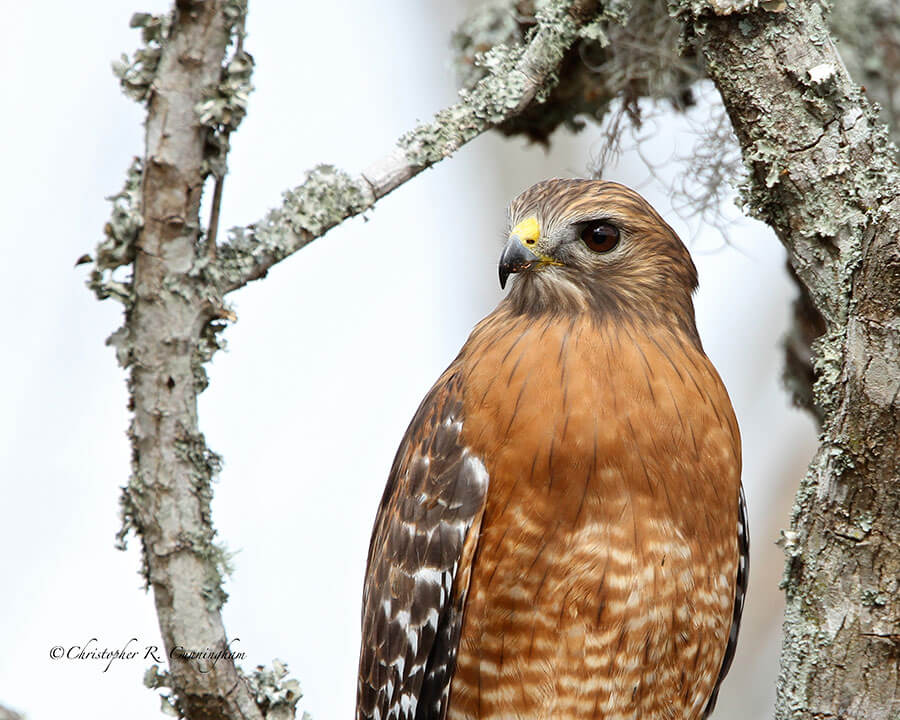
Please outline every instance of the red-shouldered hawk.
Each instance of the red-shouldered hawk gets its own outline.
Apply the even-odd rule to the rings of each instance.
[[[708,716],[734,654],[748,574],[748,533],[741,483],[740,435],[729,398],[697,335],[692,300],[698,277],[688,252],[674,232],[637,192],[611,182],[553,179],[522,192],[509,209],[511,233],[500,260],[501,287],[510,273],[520,273],[506,298],[474,330],[462,350],[422,402],[397,452],[372,534],[364,592],[356,719],[360,720],[568,720],[644,718],[692,720]]]

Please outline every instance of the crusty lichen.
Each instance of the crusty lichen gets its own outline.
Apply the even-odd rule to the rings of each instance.
[[[205,324],[195,346],[192,358],[192,367],[195,391],[198,395],[208,388],[208,376],[205,366],[217,351],[225,349],[227,344],[222,334],[227,326],[222,320],[211,320]]]
[[[681,30],[667,15],[665,0],[639,0],[635,2],[613,1],[603,3],[595,18],[577,31],[578,41],[565,52],[560,71],[560,81],[544,97],[499,125],[498,129],[506,135],[521,135],[545,144],[554,130],[562,125],[576,132],[584,126],[583,118],[601,122],[614,99],[629,103],[634,119],[639,116],[636,103],[639,98],[665,100],[680,109],[693,102],[689,87],[704,74],[692,56],[683,57],[679,49]],[[525,40],[545,10],[546,2],[531,0],[499,0],[477,9],[454,34],[455,63],[463,86],[470,89],[489,76],[490,67],[485,67],[483,59],[495,45],[512,46]]]
[[[242,50],[237,50],[223,69],[221,80],[214,86],[206,91],[206,98],[195,107],[196,111],[201,123],[209,129],[206,142],[204,170],[213,174],[217,177],[223,177],[227,169],[226,162],[227,154],[230,149],[229,140],[230,133],[236,130],[246,115],[250,94],[254,88],[251,81],[254,65],[252,56]]]
[[[136,421],[133,417],[128,428],[128,435],[132,449],[131,458],[131,472],[128,483],[120,488],[119,505],[121,526],[116,535],[116,548],[123,551],[127,549],[128,535],[133,532],[138,536],[141,542],[141,565],[139,571],[145,590],[151,587],[149,556],[147,551],[146,540],[141,527],[139,505],[145,498],[148,490],[140,466],[136,425]],[[129,392],[133,386],[129,379]]]
[[[256,700],[267,720],[287,720],[295,717],[297,703],[303,696],[299,682],[295,679],[289,678],[287,664],[280,660],[274,659],[270,668],[259,665],[247,679]],[[304,711],[301,720],[311,720],[311,716]]]
[[[232,572],[231,561],[232,554],[222,545],[215,541],[216,533],[212,523],[211,502],[213,497],[212,484],[215,477],[221,472],[222,460],[220,456],[209,448],[202,433],[183,433],[175,442],[175,455],[192,467],[192,491],[198,502],[202,521],[198,531],[180,538],[180,542],[191,548],[194,553],[204,558],[207,574],[201,591],[206,599],[210,610],[218,610],[227,601],[227,594],[223,588],[224,578]]]
[[[113,204],[110,218],[104,226],[104,239],[99,242],[96,248],[94,263],[87,284],[99,299],[115,298],[129,306],[132,300],[132,289],[130,279],[118,279],[113,277],[114,271],[133,262],[137,237],[143,225],[143,219],[140,208],[141,187],[143,167],[141,159],[135,157],[127,170],[124,186],[120,192],[107,198]],[[78,262],[91,261],[90,256],[86,256]]]
[[[486,128],[502,124],[522,102],[532,78],[522,72],[515,72],[529,51],[528,61],[538,74],[557,67],[577,35],[578,29],[565,3],[548,2],[535,13],[532,26],[518,42],[496,44],[473,58],[473,66],[479,69],[479,80],[470,88],[464,88],[460,93],[461,102],[438,113],[432,122],[423,124],[400,138],[398,144],[404,151],[409,162],[415,166],[431,165],[452,153]],[[545,101],[557,78],[550,76],[542,85],[533,101],[540,104]],[[540,32],[547,37],[544,42],[525,45]],[[457,35],[457,44],[463,42]]]
[[[900,4],[893,0],[841,0],[832,3],[830,25],[832,33],[839,42],[841,56],[852,76],[866,88],[866,94],[881,107],[881,118],[890,128],[894,142],[900,145],[900,38]]]
[[[139,102],[145,103],[149,101],[162,52],[162,47],[169,35],[172,23],[172,13],[156,15],[148,13],[135,13],[130,20],[130,28],[140,28],[144,46],[136,50],[131,58],[123,52],[120,60],[113,63],[113,72],[119,79],[123,91],[126,95]]]
[[[215,264],[202,261],[194,268],[219,287],[237,287],[251,273],[263,257],[279,260],[295,251],[348,217],[362,213],[374,204],[375,198],[371,188],[363,178],[354,178],[344,171],[329,165],[321,165],[308,172],[300,185],[284,192],[282,205],[268,212],[261,221],[247,228],[237,227],[229,230],[229,242],[219,247]]]
[[[112,297],[124,303],[126,316],[124,324],[107,338],[106,344],[114,348],[118,364],[123,368],[129,367],[133,360],[133,348],[129,320],[134,299],[131,278],[115,279],[112,274],[120,268],[130,266],[134,260],[136,242],[143,223],[140,207],[140,198],[143,166],[140,158],[134,158],[127,172],[124,187],[119,193],[108,198],[112,203],[111,216],[104,228],[104,239],[98,243],[93,261],[94,265],[88,278],[87,285],[100,300]],[[136,509],[131,492],[140,492],[142,487],[136,457],[136,450],[132,452],[132,475],[128,486],[122,488],[120,498],[121,527],[116,536],[116,548],[126,549],[128,533],[139,528]],[[146,552],[143,552],[140,573],[144,581],[145,587],[149,587],[149,568]],[[133,419],[128,433],[133,439]],[[91,258],[87,256],[83,260],[91,263]]]
[[[262,223],[257,224],[254,230],[257,240],[266,247],[284,243],[284,233],[289,232],[295,235],[320,235],[349,216],[358,214],[369,208],[373,202],[371,190],[364,182],[331,165],[319,165],[308,173],[300,185],[283,193],[283,205],[268,213]]]

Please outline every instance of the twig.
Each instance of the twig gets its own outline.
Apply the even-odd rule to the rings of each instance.
[[[210,260],[214,260],[216,256],[217,244],[217,238],[225,176],[227,172],[227,165],[224,161],[224,156],[228,153],[231,128],[229,127],[221,132],[221,144],[223,155],[222,167],[215,176],[215,180],[210,217],[207,233],[207,255]],[[244,43],[246,19],[246,10],[240,14],[232,30],[235,40],[235,47],[234,58],[242,57],[244,51]]]
[[[221,177],[216,177],[215,179],[209,225],[208,226],[206,243],[208,255],[211,261],[216,258],[217,237],[224,180],[225,178],[223,174]]]

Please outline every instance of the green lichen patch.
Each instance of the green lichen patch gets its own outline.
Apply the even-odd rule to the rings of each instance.
[[[198,502],[201,516],[200,529],[180,537],[178,541],[203,559],[206,575],[201,592],[206,599],[209,611],[219,610],[227,599],[227,594],[223,588],[223,579],[232,572],[231,559],[233,555],[222,544],[215,542],[216,532],[212,525],[211,504],[213,495],[212,481],[221,472],[222,458],[209,448],[202,433],[191,433],[183,432],[174,442],[175,455],[192,468],[191,478],[192,490]]]
[[[161,670],[157,664],[152,664],[145,672],[143,678],[143,685],[149,689],[164,690],[160,694],[160,711],[165,715],[172,717],[184,717],[183,713],[178,710],[179,706],[174,691],[173,684],[173,680],[169,672],[165,670]]]
[[[362,213],[374,204],[375,198],[371,188],[364,179],[358,179],[331,165],[321,165],[308,172],[301,185],[283,193],[283,204],[267,213],[261,222],[247,228],[237,227],[229,230],[229,242],[219,247],[215,263],[204,263],[194,271],[203,273],[217,287],[238,287],[261,264],[276,262],[307,244],[347,218]]]
[[[194,388],[197,394],[202,393],[208,386],[208,376],[204,365],[211,360],[216,351],[225,349],[227,344],[222,334],[227,326],[222,320],[213,320],[206,323],[202,329],[193,353],[191,366],[193,374]]]
[[[843,359],[843,341],[845,337],[845,330],[832,330],[816,340],[812,343],[813,363],[816,379],[813,388],[814,396],[816,401],[827,417],[835,409],[838,401],[833,391],[841,376]]]
[[[285,717],[294,717],[299,700],[303,697],[299,683],[296,679],[288,678],[288,670],[287,663],[274,658],[271,669],[261,665],[256,668],[247,679],[256,701],[264,715],[268,717],[280,716],[278,709],[286,711]],[[302,716],[302,720],[311,720],[310,716],[305,711]]]
[[[284,230],[289,229],[293,234],[317,237],[346,218],[358,214],[371,207],[374,201],[371,190],[366,183],[331,165],[319,165],[308,173],[300,185],[283,193],[283,206],[270,212],[262,224],[256,227],[256,238],[264,244],[270,244],[280,239]]]
[[[883,607],[888,604],[889,596],[877,589],[866,588],[861,591],[860,600],[863,606],[872,607]]]
[[[124,551],[127,547],[127,541],[129,534],[133,532],[140,538],[142,547],[140,572],[145,590],[150,588],[150,569],[146,543],[141,531],[142,527],[140,522],[138,504],[145,498],[147,489],[140,471],[139,464],[138,447],[135,429],[135,419],[131,420],[128,433],[132,448],[131,473],[128,484],[120,489],[119,506],[121,525],[116,535],[116,548]]]
[[[404,152],[409,163],[417,167],[427,167],[450,155],[486,128],[503,122],[520,103],[530,80],[525,75],[513,72],[525,52],[521,45],[498,44],[478,56],[475,61],[477,67],[486,70],[487,74],[470,90],[463,89],[460,93],[461,101],[455,105],[440,111],[430,123],[422,124],[400,138],[397,144]]]
[[[213,174],[217,177],[223,177],[226,171],[226,157],[230,149],[229,140],[230,133],[237,129],[247,113],[250,92],[254,89],[251,80],[255,62],[250,54],[238,49],[223,69],[221,80],[214,86],[206,91],[205,98],[194,108],[200,121],[208,129],[204,157],[204,172]]]
[[[454,36],[454,46],[457,52],[457,64],[464,82],[459,103],[438,113],[432,122],[423,124],[401,137],[398,143],[412,166],[426,167],[446,157],[487,128],[501,125],[515,116],[530,103],[539,105],[545,102],[558,82],[557,70],[578,37],[579,29],[570,13],[570,3],[552,1],[529,6],[527,22],[520,24],[509,4],[494,3],[475,14]],[[533,84],[533,77],[543,78],[537,88]]]
[[[110,218],[104,226],[104,239],[98,243],[95,254],[94,265],[87,282],[88,287],[94,292],[98,299],[115,298],[129,306],[132,300],[132,289],[130,281],[113,278],[114,271],[133,262],[138,235],[144,224],[140,209],[143,166],[140,158],[135,157],[127,170],[125,182],[121,191],[107,198],[112,204],[112,210]]]
[[[138,102],[147,103],[152,93],[153,82],[156,76],[163,46],[168,37],[172,24],[172,17],[170,13],[155,15],[148,13],[135,13],[130,20],[130,28],[140,28],[144,45],[133,53],[132,58],[123,52],[120,60],[112,63],[113,72],[118,79],[125,94]]]

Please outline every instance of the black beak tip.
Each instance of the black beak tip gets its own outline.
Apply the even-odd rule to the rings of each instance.
[[[520,272],[529,268],[538,261],[538,257],[530,250],[523,246],[517,235],[511,235],[504,249],[499,262],[499,277],[501,289],[504,289],[510,274]]]

